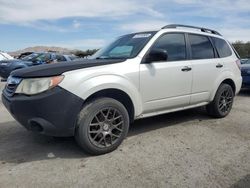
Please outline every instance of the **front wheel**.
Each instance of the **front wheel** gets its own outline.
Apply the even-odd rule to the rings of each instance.
[[[221,84],[217,91],[217,92],[213,101],[206,107],[208,114],[214,117],[218,118],[222,118],[228,115],[230,112],[231,111],[234,99],[234,93],[232,88],[230,85],[226,84],[222,83],[224,84]]]
[[[96,155],[104,154],[112,151],[116,149],[122,142],[126,136],[129,128],[129,116],[127,111],[125,107],[118,101],[111,98],[99,98],[92,101],[85,105],[79,114],[75,136],[76,140],[82,149],[88,153]]]

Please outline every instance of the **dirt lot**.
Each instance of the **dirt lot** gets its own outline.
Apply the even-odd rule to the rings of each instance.
[[[5,109],[0,100],[0,187],[115,187],[235,187],[250,187],[250,91],[243,91],[236,99],[232,113],[226,119],[213,119],[207,116],[204,109],[197,109],[180,112],[137,121],[130,128],[129,136],[117,150],[109,154],[94,157],[84,154],[76,144],[73,138],[55,138],[36,135],[27,131],[14,120]],[[4,87],[0,83],[0,88]]]

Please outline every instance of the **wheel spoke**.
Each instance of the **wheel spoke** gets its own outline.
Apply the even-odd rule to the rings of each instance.
[[[223,103],[219,104],[219,108],[220,110],[223,106]]]
[[[107,143],[106,136],[104,136],[104,143],[105,147],[107,147]]]
[[[107,115],[106,114],[106,119],[108,119],[111,108],[108,108]]]
[[[114,109],[112,118],[110,119],[114,119],[115,115],[117,111]]]
[[[99,123],[91,123],[90,126],[99,126],[101,124]]]
[[[114,121],[122,117],[121,115],[118,116],[112,119],[112,121]]]
[[[101,122],[97,116],[96,114],[94,118],[97,120],[98,124],[99,123]]]
[[[114,135],[116,134],[112,133],[111,136],[118,138],[121,136],[118,135]]]
[[[95,139],[102,133],[101,132],[97,133],[94,137],[93,140],[97,140]]]
[[[100,144],[104,139],[104,134],[103,137],[96,143]]]
[[[106,117],[102,109],[100,112],[102,115],[104,119],[105,121],[106,119]]]

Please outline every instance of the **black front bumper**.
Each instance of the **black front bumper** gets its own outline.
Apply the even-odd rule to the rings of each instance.
[[[14,118],[21,124],[29,130],[38,132],[42,134],[53,136],[73,136],[75,131],[75,127],[78,115],[82,107],[84,101],[77,96],[59,87],[56,87],[52,89],[40,94],[31,96],[20,95],[16,95],[9,97],[5,94],[4,90],[2,96],[2,101],[5,106]]]

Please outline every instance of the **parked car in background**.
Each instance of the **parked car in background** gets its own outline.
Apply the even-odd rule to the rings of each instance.
[[[250,64],[250,59],[241,59],[241,64]]]
[[[68,61],[74,61],[79,59],[80,58],[74,55],[64,55],[64,56],[67,60]]]
[[[0,52],[0,61],[3,60],[13,59],[13,57],[8,54],[4,52]]]
[[[241,72],[243,80],[242,83],[242,88],[250,88],[250,59],[242,59],[241,62]]]
[[[68,61],[72,61],[73,57],[72,57],[69,55],[64,55],[52,53],[33,53],[20,59],[4,60],[0,61],[0,77],[2,77],[2,81],[6,81],[11,72],[15,70],[33,66],[44,64],[54,63]]]

